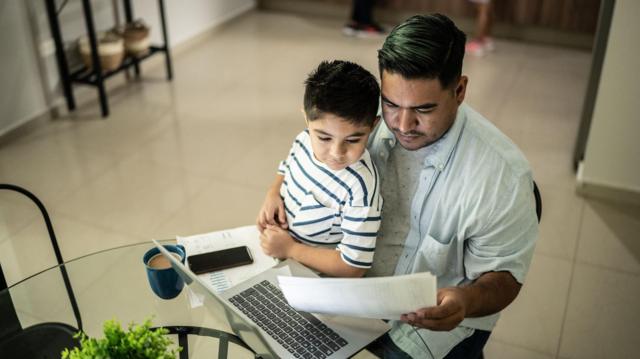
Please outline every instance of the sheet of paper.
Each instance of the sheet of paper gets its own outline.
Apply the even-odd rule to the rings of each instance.
[[[212,272],[198,275],[208,286],[219,292],[229,288],[275,265],[278,261],[264,254],[260,246],[259,233],[255,225],[183,237],[177,235],[177,242],[185,247],[187,256],[244,245],[248,247],[254,261],[251,265],[247,265],[216,272]],[[189,297],[192,307],[196,307],[202,304],[202,298],[200,298],[191,291],[189,291]]]
[[[398,320],[402,314],[408,313],[418,309],[435,305],[437,289],[436,284],[436,277],[428,273],[418,273],[409,275],[386,277],[364,278],[311,278],[278,276],[279,285],[285,297],[291,306],[298,310],[314,313],[321,313],[368,318]]]

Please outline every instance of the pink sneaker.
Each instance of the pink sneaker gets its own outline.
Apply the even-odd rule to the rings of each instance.
[[[385,29],[379,25],[374,23],[368,24],[363,24],[352,22],[343,27],[342,31],[345,35],[349,36],[353,36],[363,38],[376,38],[381,37],[385,35]]]
[[[493,38],[489,37],[485,37],[482,41],[484,46],[484,49],[489,52],[495,51],[495,44]]]
[[[481,57],[485,55],[486,54],[485,49],[484,43],[482,41],[474,39],[466,43],[465,48],[465,52],[477,57]]]

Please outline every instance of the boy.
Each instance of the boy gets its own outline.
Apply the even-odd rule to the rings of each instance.
[[[366,149],[368,137],[378,120],[379,87],[375,77],[357,64],[344,61],[324,61],[309,76],[305,82],[304,107],[305,120],[308,128],[297,136],[286,160],[281,162],[276,179],[268,192],[257,219],[262,248],[267,255],[283,259],[291,258],[315,270],[331,276],[359,277],[371,267],[381,216],[382,199],[379,194],[378,173]]]

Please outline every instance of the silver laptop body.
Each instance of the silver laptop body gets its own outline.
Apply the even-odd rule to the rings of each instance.
[[[286,261],[220,293],[211,289],[196,275],[161,246],[155,239],[154,243],[171,262],[174,269],[193,290],[213,299],[213,305],[206,305],[220,318],[226,319],[235,334],[254,350],[258,358],[345,358],[353,355],[390,329],[389,325],[381,320],[356,318],[299,312],[290,313],[290,308],[282,296],[278,296],[278,275],[289,275],[308,277],[318,277],[313,271],[294,261]]]

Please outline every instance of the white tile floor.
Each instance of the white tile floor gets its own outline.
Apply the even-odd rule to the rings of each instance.
[[[175,81],[164,82],[163,66],[143,67],[144,79],[110,91],[111,117],[101,120],[96,102],[81,105],[77,113],[50,122],[0,146],[0,181],[22,185],[37,194],[49,209],[66,259],[102,249],[162,237],[209,231],[252,223],[279,160],[284,156],[294,135],[302,128],[301,105],[304,76],[322,59],[348,59],[362,64],[376,74],[376,51],[383,41],[346,38],[340,34],[341,22],[254,11],[228,24],[203,43],[175,58]],[[575,178],[572,168],[572,152],[590,65],[590,53],[498,40],[498,50],[485,58],[467,58],[464,71],[470,76],[468,102],[493,121],[521,147],[531,163],[545,202],[540,237],[528,279],[517,301],[505,311],[485,350],[486,358],[638,358],[635,348],[640,314],[637,303],[640,292],[640,208],[584,199],[575,194]],[[0,260],[10,283],[53,264],[45,231],[36,212],[16,194],[0,193]]]

